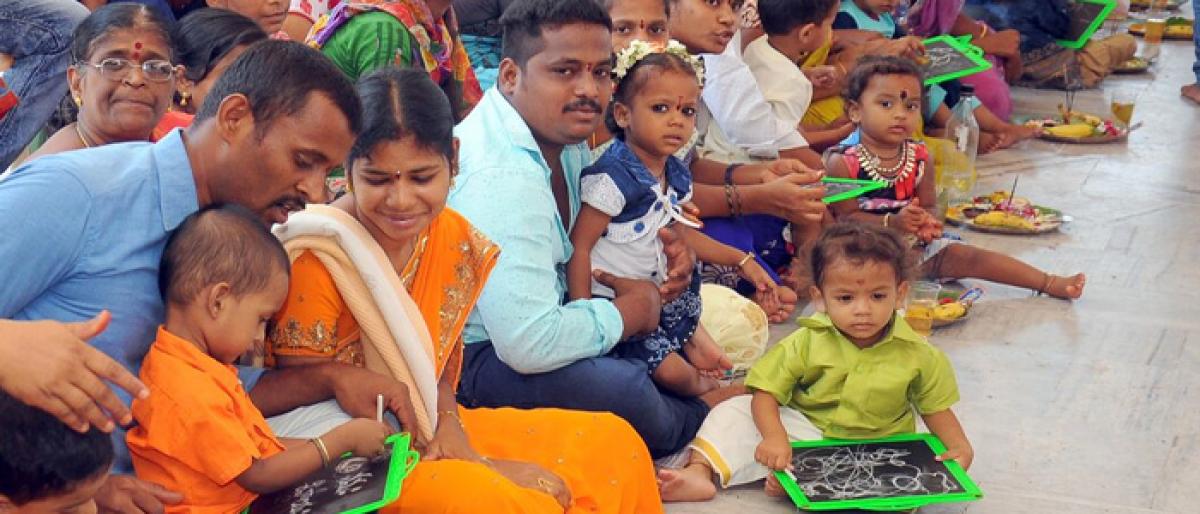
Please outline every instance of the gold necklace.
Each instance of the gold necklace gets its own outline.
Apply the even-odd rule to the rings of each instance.
[[[92,148],[92,146],[87,139],[80,128],[80,123],[77,121],[74,128],[80,140],[85,146],[85,148]]]

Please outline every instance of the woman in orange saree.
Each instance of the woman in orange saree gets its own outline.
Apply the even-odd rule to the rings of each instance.
[[[293,259],[291,288],[283,309],[276,315],[268,343],[268,364],[285,367],[333,360],[390,374],[408,386],[418,425],[403,428],[413,433],[423,458],[406,480],[399,501],[385,509],[406,512],[580,512],[630,513],[662,512],[652,462],[642,440],[626,422],[611,414],[544,409],[465,409],[456,404],[455,395],[462,357],[461,330],[498,256],[499,249],[458,214],[444,206],[456,163],[457,141],[452,138],[452,109],[439,88],[421,71],[384,69],[363,78],[358,85],[364,105],[364,128],[348,159],[351,192],[328,206],[311,206],[276,229]]]

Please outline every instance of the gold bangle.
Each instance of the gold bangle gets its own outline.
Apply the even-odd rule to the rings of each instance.
[[[309,440],[317,449],[322,461],[322,468],[328,467],[330,463],[330,459],[327,447],[321,438],[317,437]]]
[[[754,258],[754,254],[748,251],[745,256],[737,263],[737,268],[742,268],[747,262]]]

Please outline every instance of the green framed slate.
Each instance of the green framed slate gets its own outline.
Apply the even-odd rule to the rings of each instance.
[[[956,461],[939,462],[934,458],[945,451],[945,445],[935,436],[924,432],[867,440],[826,440],[793,442],[793,470],[774,473],[798,509],[815,511],[854,509],[885,511],[908,510],[939,503],[973,501],[982,498],[982,492]]]
[[[821,200],[826,204],[830,204],[858,197],[869,192],[884,188],[888,184],[879,181],[826,177],[822,179],[822,184],[826,189],[826,196]]]
[[[941,35],[924,40],[925,57],[930,61],[922,66],[925,77],[924,84],[928,86],[975,74],[992,68],[992,64],[985,58],[983,50],[971,44],[969,35],[961,36]]]
[[[401,493],[402,484],[419,460],[419,455],[410,448],[411,435],[407,433],[398,433],[388,437],[386,443],[390,451],[383,456],[368,459],[345,454],[333,464],[310,475],[294,486],[256,499],[242,514],[288,514],[301,511],[317,514],[362,514],[375,511],[396,501]]]
[[[1071,25],[1067,38],[1055,41],[1061,46],[1072,49],[1081,49],[1102,26],[1105,21],[1116,6],[1115,0],[1074,0],[1069,7],[1071,18]]]

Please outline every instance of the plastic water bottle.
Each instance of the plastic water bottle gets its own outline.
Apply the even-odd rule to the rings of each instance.
[[[980,129],[973,112],[974,102],[974,86],[963,84],[959,101],[952,111],[952,116],[947,125],[946,137],[950,142],[952,148],[947,152],[943,160],[938,191],[939,208],[944,212],[945,207],[971,201],[976,178],[975,164],[980,134]]]

